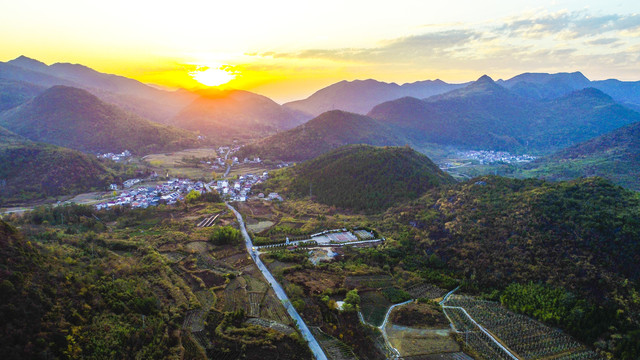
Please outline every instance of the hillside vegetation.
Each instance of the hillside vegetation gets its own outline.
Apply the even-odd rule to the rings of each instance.
[[[640,349],[630,350],[637,343],[640,324],[639,280],[640,244],[637,237],[640,232],[640,196],[597,177],[569,182],[551,183],[539,180],[519,180],[496,177],[482,177],[444,189],[433,189],[419,199],[388,209],[381,222],[381,230],[396,241],[381,250],[363,252],[368,258],[365,262],[381,267],[385,265],[423,273],[433,278],[433,272],[452,271],[460,277],[466,290],[496,297],[504,288],[503,304],[564,329],[580,339],[607,352],[620,355],[626,353],[623,359],[636,359]]]
[[[87,152],[121,152],[127,149],[137,154],[142,154],[166,150],[173,150],[195,145],[197,136],[186,131],[153,123],[106,103],[84,90],[63,86],[54,86],[28,102],[0,114],[0,125],[33,141],[43,142]]]
[[[310,194],[314,200],[329,205],[361,211],[378,211],[403,201],[415,198],[428,190],[443,184],[450,184],[455,181],[442,171],[427,157],[407,147],[376,147],[365,145],[348,145],[280,172],[263,187],[278,189],[291,196],[304,197]]]
[[[394,135],[394,131],[377,121],[365,116],[336,110],[327,112],[293,129],[262,139],[243,148],[239,153],[239,157],[252,156],[258,156],[269,159],[275,159],[287,161],[297,161],[310,159],[344,145],[355,144],[365,144],[381,146],[387,145],[394,146],[406,144],[400,138]]]
[[[540,100],[521,96],[497,84],[487,76],[483,76],[472,84],[464,88],[423,100],[412,98],[405,98],[381,104],[372,109],[368,115],[382,122],[388,126],[398,128],[416,144],[427,142],[473,149],[542,152],[565,147],[584,141],[640,120],[640,114],[616,103],[612,98],[598,90],[591,88],[580,90],[552,100]]]
[[[96,187],[102,189],[113,180],[117,174],[94,156],[85,154],[77,151],[56,146],[39,143],[34,143],[1,127],[0,128],[0,204],[4,205],[12,203],[86,191]]]
[[[524,170],[516,172],[518,176],[531,176],[540,177],[552,180],[565,180],[588,176],[598,176],[606,178],[615,183],[634,190],[640,190],[640,123],[636,123],[560,151],[530,164],[524,167]]]

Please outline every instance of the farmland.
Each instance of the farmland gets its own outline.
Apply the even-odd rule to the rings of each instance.
[[[489,358],[497,357],[501,358],[505,356],[503,351],[497,348],[495,344],[471,322],[460,308],[464,308],[470,316],[519,357],[525,360],[532,360],[553,358],[558,359],[602,359],[598,355],[559,330],[551,328],[528,317],[511,312],[496,302],[481,300],[467,296],[453,295],[447,301],[445,311],[458,330],[464,333],[465,341],[477,352]]]

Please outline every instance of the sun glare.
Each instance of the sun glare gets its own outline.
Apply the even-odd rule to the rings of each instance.
[[[235,75],[228,72],[221,67],[210,67],[203,70],[198,70],[190,72],[190,76],[195,80],[200,83],[207,86],[219,86],[228,82],[235,79]]]

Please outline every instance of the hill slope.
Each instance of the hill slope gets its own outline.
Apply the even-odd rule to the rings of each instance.
[[[615,183],[634,190],[640,190],[640,123],[635,123],[560,151],[526,166],[523,174],[527,176],[535,176],[555,180],[565,180],[587,176],[600,176],[606,178]]]
[[[25,56],[21,56],[13,60],[0,64],[0,78],[15,81],[27,82],[45,89],[55,85],[65,85],[84,89],[99,97],[103,101],[114,104],[126,110],[153,121],[165,123],[182,108],[198,96],[186,91],[167,91],[154,88],[138,81],[121,76],[102,73],[82,65],[65,63],[56,63],[49,66],[39,61]]]
[[[336,110],[324,113],[308,122],[290,130],[279,133],[246,146],[239,153],[239,157],[252,156],[258,156],[270,159],[278,159],[286,161],[297,161],[310,159],[344,145],[353,144],[388,145],[404,145],[403,141],[395,135],[393,131],[379,122],[366,116]]]
[[[500,86],[487,76],[483,76],[472,84],[464,88],[423,100],[405,98],[381,104],[373,109],[368,115],[392,127],[398,127],[416,143],[429,142],[474,149],[520,151],[546,151],[572,145],[634,122],[640,121],[640,114],[615,103],[612,98],[595,89],[584,89],[556,99],[544,101],[527,98],[516,94]]]
[[[376,211],[386,208],[404,200],[416,198],[429,189],[444,184],[454,183],[453,179],[442,171],[427,157],[407,147],[377,147],[366,145],[348,145],[335,150],[285,170],[265,185],[283,189],[291,196],[306,196],[311,192],[314,199],[325,204],[362,211]]]
[[[640,278],[640,243],[636,240],[640,229],[640,196],[597,177],[569,182],[552,183],[534,179],[518,180],[490,176],[471,180],[443,190],[435,189],[417,200],[389,209],[385,214],[381,229],[398,242],[388,245],[387,257],[371,255],[383,264],[400,264],[406,269],[443,268],[454,270],[464,278],[468,290],[487,294],[493,289],[503,289],[515,282],[534,291],[519,293],[521,304],[528,303],[530,315],[537,317],[607,351],[623,352],[620,343],[637,344],[637,331],[640,327],[637,302],[630,299],[637,297],[637,285]],[[556,289],[557,299],[546,298],[534,285],[543,288],[549,286]],[[604,346],[608,341],[617,342],[616,346]],[[615,357],[633,359],[638,356]],[[623,312],[629,316],[615,316]]]
[[[0,127],[0,204],[4,204],[53,196],[87,191],[95,187],[104,188],[113,178],[113,173],[101,162],[93,156],[69,149],[45,144],[33,143]]]
[[[234,138],[245,139],[261,137],[283,130],[290,129],[305,120],[297,114],[283,108],[269,98],[246,91],[234,90],[224,91],[210,90],[201,92],[201,96],[181,111],[172,119],[171,124],[188,130],[197,131],[214,139],[227,139]]]
[[[31,140],[67,147],[87,152],[119,152],[127,150],[140,154],[161,150],[168,150],[186,147],[195,143],[195,135],[185,131],[152,123],[135,115],[103,102],[85,90],[63,86],[54,86],[27,103],[0,114],[0,125]]]
[[[419,97],[423,98],[442,93],[464,86],[464,84],[449,84],[440,80],[430,81],[422,81],[400,85],[393,83],[387,83],[370,79],[366,80],[341,81],[319,90],[305,99],[291,102],[284,104],[285,107],[317,116],[324,112],[332,110],[340,110],[362,114],[366,114],[372,107],[383,102],[407,96]]]

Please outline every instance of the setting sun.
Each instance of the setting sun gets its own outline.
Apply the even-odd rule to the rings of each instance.
[[[235,75],[230,73],[222,67],[205,67],[205,68],[190,72],[191,77],[198,82],[204,85],[209,86],[218,86],[226,83],[234,79],[235,79]]]

